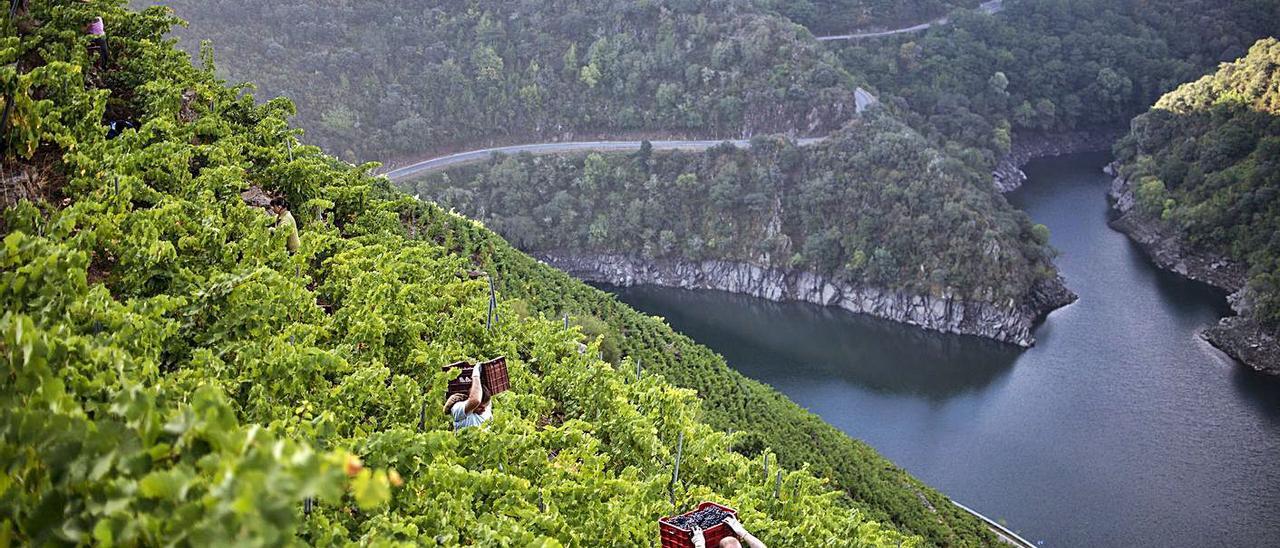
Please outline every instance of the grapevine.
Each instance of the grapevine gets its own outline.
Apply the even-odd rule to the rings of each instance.
[[[779,502],[757,461],[729,450],[736,438],[704,423],[697,395],[654,374],[635,381],[629,370],[597,358],[602,341],[496,293],[493,329],[485,329],[491,296],[487,281],[464,276],[505,244],[485,229],[394,191],[386,181],[293,140],[292,105],[282,98],[259,104],[245,86],[225,86],[207,65],[198,69],[164,37],[176,20],[162,7],[131,13],[118,1],[32,3],[32,16],[42,24],[18,42],[4,41],[5,56],[42,59],[40,66],[4,76],[41,113],[37,126],[25,121],[21,158],[34,147],[55,150],[65,203],[22,201],[4,210],[5,233],[0,251],[0,349],[4,370],[0,377],[0,533],[20,544],[287,544],[384,543],[575,546],[652,544],[657,539],[657,520],[708,499],[732,505],[765,541],[779,545],[852,543],[887,546],[919,542],[867,518],[822,479],[803,469],[786,471],[799,496]],[[495,419],[485,426],[454,433],[446,416],[434,414],[449,379],[439,366],[459,359],[478,360],[507,355],[512,390],[495,398]],[[295,253],[271,216],[239,198],[252,185],[283,197],[298,223],[300,239]],[[97,73],[79,40],[79,21],[102,15],[114,52],[111,68]],[[674,506],[668,496],[670,465],[679,436],[686,439]],[[127,116],[138,126],[107,140],[103,116]]]

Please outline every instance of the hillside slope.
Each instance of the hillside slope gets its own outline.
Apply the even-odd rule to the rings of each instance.
[[[705,152],[651,152],[550,159],[524,155],[490,161],[488,166],[455,170],[401,186],[480,219],[523,249],[581,278],[624,285],[647,283],[699,289],[719,289],[779,300],[798,300],[839,307],[941,331],[977,335],[1020,345],[1032,344],[1031,329],[1037,319],[1072,300],[1052,264],[1047,228],[1036,226],[989,187],[983,175],[970,171],[878,108],[864,114],[826,141],[802,147],[786,140],[758,138],[742,150],[726,144]]]
[[[998,16],[971,11],[952,17],[950,24],[933,28],[928,33],[833,44],[846,71],[865,81],[895,114],[973,168],[989,171],[1019,143],[1070,132],[1092,133],[1099,151],[1111,145],[1111,134],[1176,86],[1211,71],[1218,63],[1243,55],[1251,44],[1280,26],[1280,3],[1269,0],[1222,2],[1194,0],[1007,0]]]
[[[580,0],[517,2],[502,0],[447,0],[424,9],[420,3],[395,0],[349,3],[164,0],[182,17],[192,21],[191,28],[178,31],[191,51],[202,38],[214,40],[230,78],[258,81],[265,96],[285,95],[296,99],[310,140],[349,159],[382,160],[469,145],[648,132],[727,138],[774,132],[827,133],[852,112],[851,79],[801,27],[746,0],[619,2]]]
[[[1273,38],[1258,41],[1243,58],[1223,65],[1216,73],[1184,85],[1160,98],[1149,112],[1133,120],[1131,133],[1116,146],[1119,177],[1114,190],[1118,209],[1127,214],[1115,224],[1139,241],[1163,266],[1235,293],[1230,300],[1240,316],[1225,319],[1221,325],[1205,332],[1209,341],[1254,368],[1280,375],[1280,219],[1280,42]]]
[[[175,21],[163,9],[130,14],[116,1],[38,3],[0,43],[0,75],[14,114],[4,128],[6,175],[0,265],[0,350],[6,370],[0,381],[0,450],[7,474],[0,486],[4,535],[21,543],[170,544],[400,542],[557,546],[651,544],[659,517],[703,499],[719,500],[739,509],[749,526],[774,545],[914,545],[919,541],[869,521],[884,516],[933,545],[990,543],[989,533],[941,496],[776,393],[729,370],[720,359],[661,324],[521,254],[477,224],[394,192],[385,181],[297,142],[288,100],[262,103],[195,67],[163,37]],[[482,359],[508,355],[514,391],[496,397],[497,419],[488,427],[454,434],[437,410],[448,377],[438,367],[459,358]],[[294,252],[289,229],[240,196],[259,187],[291,211],[301,232]],[[113,58],[96,68],[80,29],[97,14],[105,18]],[[494,330],[485,329],[488,290],[473,268],[497,278],[504,295]],[[570,311],[596,338],[586,354],[577,351],[581,334],[535,312]],[[107,140],[103,120],[129,120],[139,126]],[[680,480],[672,486],[671,464],[684,437]],[[599,344],[612,349],[610,362],[591,358]],[[628,375],[638,357],[647,372],[638,382]]]

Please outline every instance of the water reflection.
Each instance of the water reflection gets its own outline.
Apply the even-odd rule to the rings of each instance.
[[[1150,260],[1136,243],[1129,240],[1128,244],[1132,250],[1128,257],[1133,266],[1132,270],[1141,274],[1157,291],[1158,296],[1172,309],[1184,314],[1194,314],[1207,308],[1213,309],[1216,315],[1223,316],[1234,314],[1227,301],[1227,292],[1204,283],[1188,279],[1166,270],[1151,268]]]
[[[820,378],[825,382],[841,382],[884,394],[919,396],[938,403],[953,397],[985,388],[1008,372],[1021,353],[1018,348],[974,337],[951,335],[916,329],[905,329],[899,324],[831,308],[802,303],[776,303],[724,292],[675,290],[651,287],[624,288],[601,286],[632,306],[666,318],[688,336],[719,351],[739,371],[751,378],[775,378],[778,364],[791,363],[806,376]]]
[[[1260,373],[1232,363],[1231,383],[1242,400],[1249,402],[1260,416],[1265,417],[1269,424],[1275,426],[1280,425],[1280,378]],[[1280,445],[1280,439],[1274,442]],[[1226,357],[1222,359],[1229,361]]]

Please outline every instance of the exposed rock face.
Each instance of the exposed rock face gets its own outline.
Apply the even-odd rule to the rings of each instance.
[[[687,289],[713,289],[754,296],[775,301],[800,301],[839,308],[942,332],[980,336],[1025,347],[1035,344],[1032,329],[1036,322],[1053,310],[1074,301],[1077,297],[1067,289],[1060,278],[1039,285],[1021,302],[1009,301],[997,303],[967,301],[950,295],[937,296],[912,294],[893,290],[854,286],[809,272],[794,272],[760,267],[749,263],[721,261],[648,260],[622,255],[585,255],[573,253],[544,252],[534,254],[551,265],[581,279],[624,286],[648,284]]]
[[[1202,332],[1202,337],[1210,343],[1238,361],[1247,365],[1261,372],[1273,375],[1280,375],[1280,341],[1255,321],[1246,316],[1234,316],[1225,318],[1217,325],[1209,328]]]
[[[1125,178],[1117,177],[1113,182],[1110,194],[1113,207],[1120,215],[1110,223],[1112,227],[1126,234],[1146,252],[1159,267],[1191,279],[1203,282],[1231,292],[1239,291],[1245,286],[1246,268],[1218,255],[1193,249],[1186,245],[1175,231],[1169,229],[1157,219],[1148,218],[1136,209],[1135,186]]]
[[[1010,153],[999,161],[993,173],[994,184],[999,192],[1004,193],[1017,189],[1027,180],[1027,176],[1021,169],[1025,164],[1034,159],[1076,153],[1106,151],[1124,134],[1120,129],[1106,128],[1063,133],[1041,134],[1019,134],[1014,136]]]
[[[1177,232],[1165,226],[1163,222],[1142,213],[1137,207],[1135,183],[1118,174],[1113,164],[1107,168],[1108,173],[1116,175],[1110,193],[1113,207],[1120,215],[1110,223],[1112,227],[1126,234],[1142,248],[1160,268],[1174,272],[1184,277],[1206,283],[1232,293],[1227,299],[1238,316],[1224,318],[1219,324],[1202,331],[1201,336],[1210,343],[1238,361],[1260,372],[1280,375],[1280,341],[1252,318],[1250,291],[1246,286],[1247,272],[1245,266],[1220,255],[1192,248],[1181,239]]]
[[[856,112],[860,114],[879,102],[875,96],[866,90],[860,87],[857,87],[854,93]]]

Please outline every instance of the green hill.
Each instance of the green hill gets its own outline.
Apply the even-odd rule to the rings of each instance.
[[[833,44],[846,71],[866,81],[893,111],[918,130],[976,169],[991,170],[1018,137],[1119,127],[1149,107],[1162,94],[1213,69],[1217,63],[1242,55],[1253,42],[1280,27],[1280,4],[1271,0],[1208,2],[1197,0],[1007,0],[999,15],[964,12],[924,33]]]
[[[709,287],[785,300],[804,300],[849,308],[933,329],[979,335],[1018,344],[1031,344],[1030,329],[1038,317],[1071,301],[1053,266],[1047,228],[1034,224],[996,193],[985,174],[975,173],[878,108],[864,114],[824,142],[802,146],[784,140],[756,138],[748,149],[724,145],[705,152],[657,152],[553,158],[514,156],[405,183],[402,187],[481,220],[521,248],[573,273],[618,284],[661,269],[657,283]],[[917,314],[921,297],[947,303],[931,313]],[[767,269],[769,274],[748,275],[748,269]]]
[[[767,387],[739,376],[711,352],[608,297],[521,254],[480,225],[395,192],[385,180],[298,143],[287,99],[258,104],[243,88],[224,87],[208,64],[198,69],[164,37],[176,20],[160,8],[134,14],[109,1],[34,3],[28,18],[4,22],[0,67],[6,109],[0,287],[3,379],[0,383],[1,536],[18,544],[248,544],[425,543],[552,546],[640,545],[655,542],[657,518],[709,498],[738,508],[748,526],[772,545],[968,545],[994,542],[981,524],[894,466]],[[513,390],[496,398],[497,417],[488,427],[453,433],[438,410],[447,378],[438,367],[460,358],[477,360],[508,355]],[[290,233],[240,195],[259,188],[278,197],[298,221],[299,246],[290,252]],[[97,14],[105,18],[112,60],[98,69],[81,28]],[[485,273],[499,284],[498,320],[488,330]],[[103,120],[137,124],[109,140]],[[672,464],[684,438],[679,480],[672,483]],[[570,313],[577,326],[566,330],[557,318]],[[643,378],[632,378],[635,359],[643,360]]]
[[[180,16],[193,22],[190,28],[179,32],[192,52],[201,39],[213,40],[230,78],[257,81],[265,96],[288,95],[300,105],[299,122],[313,142],[346,158],[385,159],[471,145],[625,133],[727,137],[789,131],[824,133],[839,126],[853,105],[851,80],[803,28],[747,0],[616,2],[581,0],[538,2],[447,0],[429,5],[399,0],[348,3],[165,0]]]
[[[1133,120],[1131,133],[1116,146],[1120,177],[1116,191],[1122,209],[1132,214],[1122,220],[1124,228],[1139,237],[1164,265],[1237,293],[1232,306],[1242,314],[1207,332],[1210,341],[1255,368],[1280,373],[1280,347],[1275,340],[1280,333],[1280,104],[1280,42],[1273,38],[1258,41],[1243,58],[1224,64],[1213,74],[1182,86],[1160,98],[1149,112]],[[1168,238],[1147,238],[1150,233]]]

